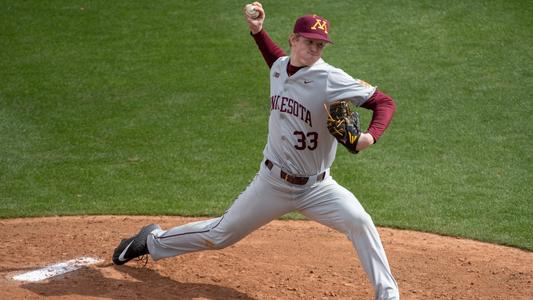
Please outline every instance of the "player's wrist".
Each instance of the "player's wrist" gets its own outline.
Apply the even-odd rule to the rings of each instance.
[[[374,144],[374,139],[372,135],[368,133],[364,132],[366,133],[361,133],[361,135],[357,143],[356,149],[357,151],[361,151],[367,148],[373,144]]]
[[[257,28],[254,28],[250,27],[250,31],[252,35],[256,35],[260,33],[261,33],[262,29],[263,30],[262,26],[261,26]]]

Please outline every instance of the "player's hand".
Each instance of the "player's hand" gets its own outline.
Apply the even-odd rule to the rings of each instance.
[[[256,10],[259,12],[259,16],[255,19],[252,18],[246,14],[245,7],[243,9],[243,13],[246,20],[248,24],[248,26],[252,34],[256,34],[262,30],[264,19],[265,21],[265,12],[263,8],[261,3],[256,1],[251,4],[255,6],[256,6]]]
[[[367,148],[373,144],[374,144],[374,140],[373,136],[369,133],[361,133],[361,135],[357,144],[356,149],[357,151],[361,151]]]

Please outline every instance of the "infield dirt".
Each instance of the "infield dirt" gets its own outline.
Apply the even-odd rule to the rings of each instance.
[[[131,262],[123,266],[113,266],[109,258],[120,239],[136,233],[141,226],[150,223],[157,223],[166,228],[199,219],[175,217],[104,216],[86,216],[82,217],[59,217],[0,220],[0,251],[3,255],[0,271],[0,299],[267,299],[373,299],[372,289],[349,240],[341,234],[317,223],[309,221],[274,221],[253,233],[238,243],[223,250],[199,252],[148,263],[144,266],[139,262]],[[468,240],[410,231],[378,228],[403,299],[533,299],[533,252]],[[23,282],[11,280],[13,276],[51,264],[76,258],[81,256],[98,257],[104,259],[103,263],[40,282]]]

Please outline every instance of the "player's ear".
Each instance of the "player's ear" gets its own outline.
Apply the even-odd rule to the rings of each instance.
[[[298,36],[297,34],[293,33],[292,32],[289,36],[288,40],[289,46],[290,47],[292,48],[293,43],[297,40]]]

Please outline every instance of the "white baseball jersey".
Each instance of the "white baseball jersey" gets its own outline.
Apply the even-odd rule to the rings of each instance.
[[[271,110],[269,122],[269,131],[267,144],[264,150],[264,156],[269,159],[285,171],[295,175],[308,176],[316,175],[330,168],[334,160],[337,146],[337,141],[329,132],[326,125],[327,112],[324,106],[336,100],[347,99],[357,106],[363,104],[374,92],[376,88],[361,80],[355,79],[343,71],[328,64],[321,58],[314,65],[303,68],[289,77],[286,70],[290,58],[286,56],[280,58],[272,65],[270,73],[270,100]]]

